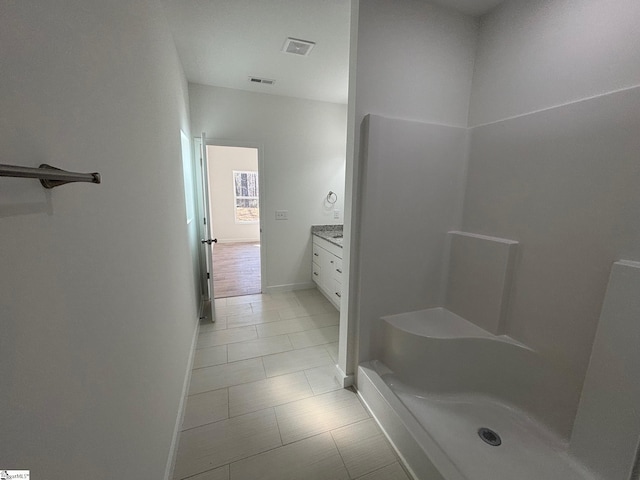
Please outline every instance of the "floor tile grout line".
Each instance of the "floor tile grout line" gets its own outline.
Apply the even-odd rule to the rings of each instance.
[[[351,477],[351,480],[358,480],[381,470],[388,467],[394,463],[399,463],[397,460],[389,464],[382,466],[364,474],[357,477]]]
[[[197,367],[192,368],[192,372],[196,371],[197,370],[201,370],[205,368],[215,367],[220,366],[227,365],[230,363],[235,363],[237,362],[232,362],[224,361],[226,362],[215,364],[209,365],[205,365]]]
[[[335,431],[346,428],[355,426],[361,423],[368,422],[374,422],[376,433],[375,434],[365,438],[366,439],[381,437],[384,441],[385,445],[388,447],[392,454],[394,459],[391,463],[381,466],[369,472],[363,474],[357,477],[351,477],[351,473],[349,472],[351,480],[357,480],[389,466],[395,463],[402,463],[395,450],[390,444],[377,422],[371,417],[331,430],[331,433],[339,452],[341,453],[334,435]]]
[[[292,375],[296,373],[303,373],[308,385],[311,392],[311,395],[282,403],[274,405],[238,415],[232,416],[234,417],[229,416],[229,418],[235,418],[244,415],[248,413],[253,413],[270,408],[274,408],[282,406],[291,404],[302,400],[306,400],[310,398],[331,393],[337,390],[315,394],[306,374],[307,373],[303,370],[271,377],[268,377],[264,379],[240,384],[231,386],[226,388],[230,389],[236,387],[273,379],[287,375]],[[229,407],[230,409],[230,402]]]
[[[339,426],[332,429],[325,430],[319,433],[317,434],[323,433],[331,432],[338,429],[354,425],[362,421],[363,420],[359,420],[353,421],[349,420],[344,424]],[[314,398],[332,393],[336,391],[331,391],[325,393],[299,400],[300,401],[307,400],[310,398]],[[293,442],[286,443],[288,445],[297,441],[302,440],[310,437],[304,437]],[[368,416],[368,413],[365,408],[365,412]],[[310,435],[315,437],[316,434]],[[369,415],[367,419],[371,418]],[[293,401],[288,404],[294,403]]]
[[[333,430],[329,432],[330,436],[338,454],[340,457],[343,465],[350,479],[352,479],[351,473],[350,473],[343,456],[338,446],[334,436],[333,434]]]
[[[287,338],[289,342],[291,348],[279,352],[275,352],[270,354],[267,354],[266,355],[266,356],[271,355],[276,355],[276,354],[289,352],[295,350],[293,346],[291,341]],[[265,355],[266,354],[258,355],[237,360],[235,360],[232,362],[226,362],[229,363],[233,363],[244,360],[248,360],[254,358],[260,358],[264,356],[265,356]],[[262,339],[258,338],[253,340],[248,340],[244,342],[238,342],[233,345],[235,345],[243,343],[247,344],[251,342],[255,342]],[[278,335],[278,337],[284,337],[288,335],[284,334],[282,335]],[[275,338],[273,337],[264,337],[267,338]]]
[[[195,397],[193,396],[203,395],[209,393],[215,392],[221,390],[231,388],[227,386],[228,387],[215,388],[217,389],[209,390],[204,392],[188,395],[187,394],[187,399],[189,399],[189,397]],[[212,421],[211,423],[213,423]]]
[[[209,365],[205,365],[194,367],[193,366],[191,372],[204,368],[212,367],[216,366],[225,365],[229,363],[228,360],[228,350],[229,349],[225,348],[225,358],[224,362]],[[228,345],[220,345],[219,346],[207,347],[204,348],[215,348],[225,347]],[[199,350],[203,350],[205,349],[203,348]]]
[[[361,423],[372,421],[372,417],[367,417],[367,418],[339,427],[336,428],[332,430],[332,432],[338,430],[349,427],[353,427]],[[381,435],[384,436],[378,425],[374,422],[375,425],[378,432],[375,436]],[[373,438],[371,437],[366,437],[369,438]]]
[[[227,418],[205,423],[186,429],[180,431],[180,435],[185,432],[189,432],[198,428],[206,427],[237,419],[245,415],[255,414],[264,412],[268,410],[273,410],[274,418],[276,418],[276,424],[277,422],[277,418],[275,412],[275,407],[266,407],[261,409],[250,412],[232,417]],[[215,469],[220,467],[214,467]]]
[[[232,365],[245,361],[250,360],[254,360],[257,358],[262,358],[260,357],[254,357],[246,359],[230,362],[222,363],[217,365],[213,365],[204,367],[200,367],[192,369],[192,371],[195,370],[201,370],[205,368],[223,367],[224,366]],[[283,353],[287,353],[285,352],[280,352]]]
[[[221,468],[229,464],[226,464],[219,467],[215,467],[211,469],[191,475],[187,477],[183,477],[179,480],[188,480],[193,479],[198,476],[208,472],[211,472],[219,468]]]
[[[261,452],[252,454],[242,458],[229,463],[228,465],[230,466],[233,464],[241,462],[251,458],[266,454],[275,450],[282,448],[288,447],[307,440],[324,435],[330,434],[330,431],[324,431],[295,441],[275,447],[269,449]],[[213,469],[221,467],[216,467]],[[277,422],[277,417],[276,420]],[[346,471],[346,466],[345,469]],[[203,473],[205,472],[200,472]],[[187,479],[182,479],[185,480]]]
[[[313,390],[304,371],[294,372],[295,373],[304,373],[309,387],[312,393],[309,396],[286,402],[242,413],[243,414],[231,416],[230,411],[231,404],[230,399],[230,389],[232,388],[259,382],[273,378],[277,378],[277,376],[251,382],[247,382],[239,384],[199,393],[197,394],[189,395],[189,397],[226,389],[228,398],[227,408],[229,417],[212,422],[209,422],[182,430],[183,431],[187,431],[196,428],[221,422],[240,417],[245,415],[265,411],[263,410],[273,409],[277,419],[277,415],[276,408],[294,403],[300,401],[318,397],[330,394],[339,390],[333,390],[317,394],[313,393]],[[369,420],[371,417],[368,418],[349,423],[335,428],[334,430],[359,423]],[[290,375],[292,374],[284,374],[278,376]]]
[[[202,350],[206,348],[213,348],[225,346],[227,347],[227,359],[226,363],[219,363],[219,364],[203,366],[192,369],[192,372],[196,370],[200,370],[204,368],[208,368],[232,364],[254,358],[271,356],[290,352],[297,351],[319,347],[322,347],[333,361],[333,358],[330,352],[326,346],[335,343],[334,341],[315,345],[306,346],[298,348],[294,347],[289,334],[282,334],[280,335],[276,335],[269,337],[259,337],[254,339],[250,339],[224,344],[202,347],[195,350]],[[269,338],[280,337],[287,336],[292,348],[281,352],[277,352],[270,354],[236,360],[229,362],[228,353],[228,346],[258,341],[263,338]],[[305,330],[307,331],[318,330],[318,329]],[[301,332],[291,332],[294,333],[303,333]],[[316,367],[308,367],[312,369]],[[265,376],[266,374],[266,368],[265,370]]]
[[[227,327],[227,329],[232,328],[230,329],[236,328],[240,328],[248,326],[253,326],[264,325],[272,323],[274,323],[282,321],[280,318],[279,320],[263,321],[258,322],[254,323],[249,323],[243,324],[239,326]]]
[[[332,327],[340,327],[338,326],[340,325],[337,324],[333,325],[328,325],[323,327],[315,328],[309,328],[301,330],[293,331],[285,333],[275,335],[271,335],[261,336],[259,332],[258,334],[258,338],[268,338],[281,335],[290,335],[303,333],[307,333],[313,331],[319,330]],[[336,341],[331,341],[333,342],[327,342],[329,343],[333,343]],[[263,325],[269,325],[267,324],[260,324]],[[298,320],[296,319],[290,319],[293,320]],[[270,322],[273,323],[277,323],[275,322]]]
[[[209,333],[216,333],[222,331],[237,330],[245,328],[253,327],[256,334],[256,338],[251,339],[247,339],[235,341],[213,345],[207,345],[198,347],[196,343],[196,350],[200,350],[205,348],[214,347],[239,343],[260,339],[257,336],[257,330],[255,329],[255,325],[249,325],[247,326],[239,327],[235,328],[220,330],[216,330],[209,332],[203,332],[205,335]],[[199,339],[201,337],[198,337],[198,341]]]
[[[264,376],[264,379],[266,379],[268,378],[266,372],[266,368],[264,364],[264,356],[261,356],[260,359],[260,363],[261,363]],[[250,382],[245,382],[245,384],[248,383],[252,383]]]
[[[193,479],[197,476],[199,476],[205,473],[215,471],[213,470],[221,469],[228,466],[227,471],[229,473],[229,477],[226,478],[230,478],[230,463],[227,463],[202,472],[201,472],[186,478],[180,480],[188,480]]]
[[[313,396],[317,396],[319,394],[316,394],[314,390],[312,385],[311,384],[311,380],[310,382],[309,377],[306,371],[311,369],[305,369],[307,370],[303,370],[303,372],[313,394]]]
[[[220,390],[223,388],[228,388],[246,383],[252,383],[250,382],[240,382],[242,383],[228,385],[221,387],[211,389],[200,392],[189,394],[187,396],[197,395],[199,394],[206,393],[218,390]],[[212,367],[203,367],[205,368],[222,367],[220,366],[230,365],[234,363],[238,363],[244,361],[251,360],[255,360],[255,358],[250,358],[252,359],[243,360],[237,361],[239,362],[234,362],[230,363],[217,365]],[[266,377],[266,372],[265,374],[265,378],[260,380],[263,380],[271,377]],[[199,369],[197,370],[201,370],[203,369]]]
[[[359,423],[360,420],[356,421],[352,421],[348,423],[343,424],[338,427],[328,430],[324,430],[324,431],[317,433],[319,434],[326,433],[330,433],[334,430],[335,430],[346,427],[356,425],[354,424]],[[297,439],[293,442],[290,442],[285,445],[289,445],[298,441],[303,440],[311,437],[305,437]],[[318,434],[314,434],[310,436],[314,436]],[[332,392],[327,392],[330,393]]]
[[[316,396],[316,395],[313,390],[313,388],[306,372],[306,370],[302,370],[302,373],[310,390],[312,394],[312,396]]]
[[[287,352],[282,352],[271,354],[264,355],[261,357],[270,357],[276,355],[278,355],[284,353],[288,353],[293,351],[297,351],[314,348],[321,347],[323,347],[323,345],[316,345],[314,346],[306,347],[298,349],[293,349]],[[308,368],[312,368],[314,367],[310,367]]]
[[[278,416],[275,405],[273,408],[274,414],[276,421],[276,423],[278,430],[281,443],[281,446],[284,446],[284,443],[281,431],[280,423],[278,419]]]

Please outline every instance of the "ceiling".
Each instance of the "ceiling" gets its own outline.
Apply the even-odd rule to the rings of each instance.
[[[350,18],[350,0],[164,0],[167,15],[187,78],[189,82],[345,104],[347,103]],[[281,51],[287,37],[317,42],[308,57],[286,54]],[[249,83],[249,75],[276,80],[273,86]]]
[[[350,0],[162,0],[188,82],[344,104],[347,104],[350,24]],[[472,15],[482,15],[503,0],[430,0],[434,3]],[[286,54],[281,51],[287,37],[317,42],[308,57]],[[276,81],[274,85],[253,84],[249,80],[250,75]]]
[[[474,16],[480,16],[489,11],[505,0],[430,0],[430,3],[436,4],[453,9],[466,14]]]

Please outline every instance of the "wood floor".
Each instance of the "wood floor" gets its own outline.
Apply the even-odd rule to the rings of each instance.
[[[214,244],[213,249],[214,293],[214,298],[222,298],[256,294],[261,293],[260,248],[260,242],[250,242],[248,243],[234,243]]]
[[[338,355],[339,313],[316,289],[302,291],[219,299],[215,301],[217,319],[215,323],[203,322],[200,326],[173,480],[409,480],[398,458],[374,420],[353,391],[341,389],[333,375]]]

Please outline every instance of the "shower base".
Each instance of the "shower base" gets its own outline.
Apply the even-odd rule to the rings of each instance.
[[[487,396],[472,394],[429,394],[404,383],[378,360],[360,365],[358,373],[358,382],[360,395],[382,427],[415,477],[422,480],[596,480],[596,477],[567,453],[567,445],[544,426],[519,409]],[[482,428],[488,428],[500,435],[501,445],[493,446],[482,440],[477,432]]]

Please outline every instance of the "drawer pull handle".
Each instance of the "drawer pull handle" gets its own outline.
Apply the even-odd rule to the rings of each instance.
[[[317,257],[318,256],[320,255],[317,253],[312,254]]]
[[[318,276],[318,273],[317,272],[313,272],[314,275],[317,276]]]
[[[337,269],[335,270],[339,273],[342,273],[342,270],[341,269]]]
[[[329,262],[332,264],[335,262],[332,260]]]
[[[341,298],[341,294],[337,292],[335,292],[335,295],[339,297],[340,298]]]

